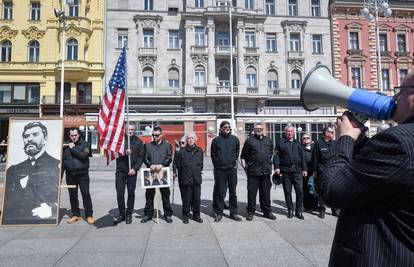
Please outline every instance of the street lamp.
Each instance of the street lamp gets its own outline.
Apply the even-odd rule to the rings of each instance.
[[[301,133],[303,129],[301,129],[303,128],[299,126],[297,129],[297,135],[298,133],[297,139],[300,140]]]

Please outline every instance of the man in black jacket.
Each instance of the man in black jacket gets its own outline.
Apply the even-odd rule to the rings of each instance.
[[[175,156],[175,161],[178,174],[178,179],[183,205],[183,223],[188,224],[190,215],[190,206],[193,214],[193,219],[201,224],[203,221],[200,216],[200,202],[202,177],[203,163],[203,150],[196,145],[197,137],[195,133],[191,132],[186,135],[186,146],[180,149]]]
[[[67,223],[71,224],[81,220],[80,215],[78,195],[78,187],[80,187],[81,194],[82,196],[84,209],[88,224],[94,224],[91,196],[90,198],[89,185],[90,181],[89,174],[89,158],[91,155],[91,151],[90,144],[81,139],[77,128],[72,128],[69,132],[70,143],[65,147],[63,155],[63,162],[66,175],[67,185],[76,185],[76,188],[68,188],[70,198],[72,217]]]
[[[256,199],[257,191],[259,190],[260,207],[263,212],[263,216],[272,220],[277,219],[272,213],[270,197],[271,185],[270,177],[272,170],[272,163],[273,147],[272,142],[263,132],[264,128],[262,123],[256,123],[254,126],[254,135],[246,140],[242,149],[241,158],[242,165],[248,177],[247,183],[248,196],[247,215],[246,219],[250,221],[254,216],[256,205]]]
[[[333,138],[334,134],[334,129],[331,127],[325,127],[323,130],[323,138],[318,140],[315,144],[312,157],[313,172],[313,176],[315,177],[317,196],[318,194],[318,209],[320,218],[325,218],[325,212],[326,208],[320,193],[320,183],[319,178],[322,174],[324,170],[329,159],[333,156],[333,152],[335,149],[336,142]],[[337,209],[332,208],[332,216],[338,216],[338,212]]]
[[[308,170],[307,175],[303,180],[303,188],[304,192],[303,203],[304,209],[307,210],[312,211],[317,209],[317,201],[315,192],[310,192],[308,184],[310,178],[313,174],[312,156],[314,148],[314,145],[309,134],[306,133],[301,136],[302,142],[302,150],[303,148],[304,155]]]
[[[172,145],[162,139],[162,130],[160,126],[155,126],[152,133],[153,140],[151,143],[145,144],[144,163],[151,171],[158,172],[162,171],[162,167],[169,167],[172,161]],[[154,203],[155,189],[151,188],[146,190],[145,194],[146,200],[144,211],[144,216],[141,221],[141,223],[145,223],[151,220],[153,216],[154,210],[153,201]],[[170,191],[169,187],[163,187],[159,188],[162,198],[164,212],[164,216],[167,223],[172,223],[173,221],[171,217],[173,213],[170,201]]]
[[[128,133],[130,140],[130,148],[128,148],[128,136],[125,136],[126,151],[126,155],[117,158],[116,163],[116,183],[117,199],[119,212],[119,216],[115,218],[114,223],[117,224],[125,220],[127,225],[132,222],[132,213],[134,208],[136,183],[137,179],[137,173],[142,165],[144,154],[144,147],[140,138],[135,135],[135,125],[128,125]],[[125,187],[127,187],[127,208],[125,211]]]
[[[236,193],[237,181],[237,161],[240,151],[240,144],[238,138],[231,134],[230,122],[224,120],[220,125],[220,135],[213,139],[211,146],[211,157],[214,168],[214,177],[215,181],[213,193],[213,208],[216,215],[215,222],[219,222],[222,218],[224,206],[225,189],[224,191],[226,181],[228,182],[229,190],[229,200],[230,218],[237,221],[241,221],[241,218],[237,214],[237,197]]]
[[[305,219],[302,213],[303,205],[303,177],[307,177],[307,168],[303,151],[300,143],[295,138],[295,128],[291,126],[287,126],[285,129],[285,138],[281,139],[277,144],[276,152],[280,161],[276,165],[275,173],[284,176],[282,180],[286,203],[288,208],[288,218],[293,218],[293,205],[291,193],[292,193],[292,185],[294,186],[296,197],[296,205],[295,216],[300,219]]]

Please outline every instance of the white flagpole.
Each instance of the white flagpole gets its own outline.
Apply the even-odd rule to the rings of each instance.
[[[127,122],[125,126],[126,130],[125,131],[127,135],[128,150],[129,148],[130,150],[130,144],[129,125],[129,104],[127,79],[128,75],[127,74],[127,57],[125,44],[124,43],[123,49],[125,57],[125,94],[126,116],[126,120]],[[128,157],[129,170],[131,170],[131,158],[129,154]]]

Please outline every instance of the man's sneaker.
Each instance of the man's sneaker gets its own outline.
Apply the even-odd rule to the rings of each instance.
[[[251,221],[253,219],[254,215],[253,213],[248,213],[246,217],[246,220]]]
[[[230,218],[236,221],[242,221],[242,218],[236,214],[230,214]]]
[[[72,216],[71,219],[68,220],[67,223],[70,224],[80,221],[81,221],[81,217],[77,216]]]
[[[271,220],[276,220],[276,216],[273,214],[269,212],[270,213],[264,213],[263,216],[265,218],[267,218]]]
[[[151,218],[153,217],[148,216],[144,216],[141,220],[140,222],[143,223],[145,223],[153,219]]]

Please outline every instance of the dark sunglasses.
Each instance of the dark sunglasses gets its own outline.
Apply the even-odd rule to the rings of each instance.
[[[180,144],[185,144],[187,142],[180,142]]]
[[[302,139],[310,139],[310,137],[302,137]]]
[[[162,134],[152,134],[153,137],[158,137]]]
[[[230,129],[232,127],[228,126],[223,126],[223,129]]]
[[[393,100],[396,100],[398,96],[403,92],[401,91],[407,90],[414,89],[414,86],[400,86],[398,87],[394,87],[394,93]]]
[[[255,131],[263,131],[263,128],[254,128]]]

